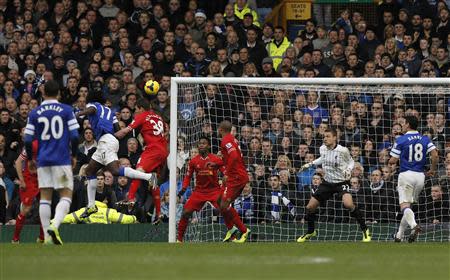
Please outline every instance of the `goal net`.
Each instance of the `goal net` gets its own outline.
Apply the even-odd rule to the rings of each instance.
[[[197,154],[197,142],[200,136],[207,136],[212,144],[212,153],[219,152],[220,138],[217,133],[217,125],[224,120],[230,120],[234,126],[232,132],[239,141],[249,176],[250,182],[233,205],[245,223],[252,231],[251,241],[283,242],[294,241],[307,230],[304,218],[305,206],[323,178],[323,170],[319,167],[300,171],[300,167],[318,157],[324,131],[329,127],[337,128],[339,143],[349,149],[355,162],[350,183],[352,196],[357,207],[361,210],[375,241],[390,241],[397,230],[401,215],[398,204],[397,183],[398,169],[388,164],[390,150],[396,138],[403,133],[402,128],[405,115],[413,115],[420,119],[419,132],[429,136],[438,149],[440,158],[437,177],[427,177],[424,190],[420,193],[418,203],[412,208],[425,232],[418,239],[424,241],[449,241],[450,129],[450,98],[449,79],[334,79],[194,78],[174,78],[171,87],[171,153],[169,163],[171,179],[171,201],[175,201],[177,180],[181,181],[185,175],[188,161]],[[359,241],[362,236],[357,223],[343,206],[341,197],[336,195],[318,208],[316,224],[318,235],[314,240]],[[185,240],[196,242],[221,241],[226,232],[222,217],[208,202],[202,210],[194,214],[185,236]],[[169,241],[175,241],[176,224],[171,214],[169,229]],[[196,188],[193,179],[189,188]],[[174,173],[178,169],[179,177]]]

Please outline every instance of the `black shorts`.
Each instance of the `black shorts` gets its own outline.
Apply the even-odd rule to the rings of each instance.
[[[323,181],[319,186],[317,190],[312,194],[312,197],[316,198],[320,203],[324,203],[325,202],[335,194],[337,193],[341,196],[345,194],[345,193],[349,193],[350,187],[350,182],[348,181],[343,182],[339,183],[330,183]]]

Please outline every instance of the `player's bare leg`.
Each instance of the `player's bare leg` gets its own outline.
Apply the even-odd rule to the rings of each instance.
[[[346,194],[343,194],[342,199],[344,207],[350,211],[350,215],[356,219],[360,226],[360,228],[363,234],[363,242],[370,242],[371,240],[371,234],[366,224],[361,212],[359,210],[355,205],[353,202],[352,195],[348,193],[344,193]]]
[[[181,243],[183,240],[184,235],[189,223],[189,221],[192,216],[193,211],[189,209],[183,209],[183,214],[182,212],[181,218],[178,224],[177,242]]]
[[[250,233],[250,231],[244,224],[236,211],[231,205],[231,199],[223,199],[221,198],[219,202],[219,209],[221,213],[224,217],[224,219],[227,219],[233,222],[242,234],[240,239],[238,240],[233,240],[233,242],[241,243],[245,242],[248,237]]]
[[[422,228],[417,223],[415,220],[415,215],[413,211],[411,209],[411,204],[406,202],[400,204],[400,208],[403,214],[403,216],[401,220],[398,232],[396,234],[395,241],[399,243],[402,239],[407,226],[411,227],[411,233],[408,239],[408,242],[412,242],[416,241],[418,234],[422,233]]]
[[[301,243],[306,241],[310,239],[311,237],[315,237],[317,235],[317,231],[315,229],[316,209],[319,207],[320,203],[316,198],[312,197],[311,197],[306,207],[306,212],[304,220],[307,221],[308,228],[307,232],[298,238],[297,241]]]
[[[88,202],[87,206],[84,211],[80,216],[81,219],[85,219],[91,215],[92,214],[97,212],[98,210],[96,206],[95,205],[95,200],[97,184],[97,178],[96,174],[103,166],[103,165],[92,159],[91,159],[86,169],[87,183],[87,194]]]
[[[59,234],[59,227],[65,216],[69,213],[70,207],[72,200],[72,190],[68,188],[64,188],[59,190],[60,199],[56,207],[54,219],[53,220],[47,231],[53,240],[53,243],[57,245],[62,245],[63,243],[61,238]]]

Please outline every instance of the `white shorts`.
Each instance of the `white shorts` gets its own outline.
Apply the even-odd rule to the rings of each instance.
[[[67,188],[73,191],[73,177],[72,166],[68,165],[64,165],[62,166],[53,166],[41,167],[37,168],[38,182],[39,188],[45,188],[60,189]]]
[[[399,174],[398,181],[398,185],[397,190],[399,194],[399,204],[406,203],[412,203],[417,202],[418,197],[421,191],[423,190],[425,181],[425,177],[424,173],[417,172],[413,171],[406,171]]]
[[[119,160],[117,154],[119,150],[119,142],[113,135],[109,134],[105,134],[99,139],[96,152],[92,155],[92,159],[101,164],[105,166],[114,161],[115,161]]]

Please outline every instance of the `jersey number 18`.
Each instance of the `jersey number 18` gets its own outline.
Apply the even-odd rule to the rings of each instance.
[[[418,143],[414,145],[409,145],[409,154],[408,161],[412,163],[413,159],[418,162],[422,160],[423,158],[423,145],[419,143]]]

